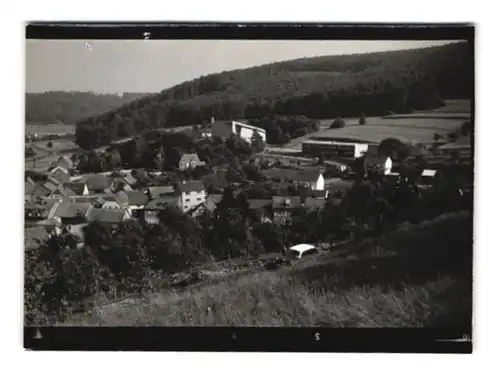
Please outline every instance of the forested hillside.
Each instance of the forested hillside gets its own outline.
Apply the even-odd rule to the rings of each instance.
[[[43,93],[26,93],[25,123],[33,124],[74,124],[81,120],[92,116],[101,114],[117,108],[125,104],[147,95],[144,93],[125,93],[121,96],[114,94],[98,94],[90,92],[73,92],[52,91]]]
[[[413,109],[431,109],[442,105],[442,98],[473,98],[474,79],[472,48],[468,43],[459,43],[438,47],[400,51],[300,59],[204,76],[134,101],[108,112],[79,121],[76,128],[76,143],[86,149],[108,144],[115,139],[130,136],[156,128],[205,123],[213,116],[217,119],[257,118],[275,115],[303,115],[313,118],[340,116],[377,115],[389,110],[396,112],[407,112]]]

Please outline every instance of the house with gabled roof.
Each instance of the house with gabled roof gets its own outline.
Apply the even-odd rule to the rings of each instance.
[[[44,198],[48,196],[53,192],[52,189],[45,185],[45,182],[37,182],[37,183],[33,189],[30,194],[31,195],[31,199],[29,200],[35,200],[40,198]]]
[[[199,157],[198,157],[197,153],[192,153],[188,154],[183,154],[179,162],[179,170],[183,170],[196,168],[198,166],[205,166],[206,164],[204,161],[200,161]]]
[[[175,192],[175,187],[173,186],[152,186],[145,189],[145,193],[147,197],[151,200],[166,196],[173,195]]]
[[[105,195],[103,195],[98,197],[94,203],[94,207],[97,208],[116,210],[126,209],[126,202],[123,201],[115,195],[109,194]]]
[[[49,179],[45,182],[43,184],[44,187],[50,191],[50,193],[53,193],[60,190],[60,185],[57,183]]]
[[[26,203],[24,207],[25,214],[25,218],[26,222],[34,222],[42,220],[47,217],[46,216],[46,208],[42,204],[30,203]]]
[[[75,193],[75,194],[80,196],[89,195],[89,189],[86,182],[82,180],[83,181],[75,181],[63,184],[63,188],[65,188],[69,189]]]
[[[176,194],[179,198],[179,208],[184,212],[188,211],[194,207],[206,201],[206,195],[207,197],[205,186],[201,180],[196,180],[194,181],[183,181],[177,184],[176,189]]]
[[[86,178],[86,183],[90,193],[92,193],[96,194],[101,193],[110,192],[111,182],[110,178],[107,177],[102,175],[91,175]]]
[[[272,200],[273,218],[274,222],[283,225],[287,225],[291,224],[292,216],[293,214],[303,207],[303,205],[300,196],[285,197],[281,196],[273,196]]]
[[[312,190],[324,190],[325,182],[322,169],[317,167],[315,168],[291,169],[273,169],[262,171],[263,175],[270,179],[274,182],[283,184],[288,182],[296,185],[302,185],[306,186]]]
[[[60,218],[63,225],[67,225],[78,224],[85,222],[87,220],[87,216],[89,212],[93,207],[91,203],[75,203],[67,201],[62,201],[57,207],[52,217],[53,218]]]
[[[89,210],[87,217],[88,222],[98,221],[104,223],[113,224],[117,224],[123,221],[127,220],[131,218],[130,213],[125,209],[121,209],[115,210],[99,208],[94,207]]]
[[[117,199],[123,200],[122,206],[127,207],[130,213],[133,217],[137,217],[140,210],[142,210],[149,200],[148,196],[142,191],[121,191],[116,194]]]
[[[150,224],[159,224],[159,216],[160,212],[168,207],[179,207],[179,196],[169,196],[167,197],[161,197],[150,201],[146,204],[142,210],[138,211],[138,213],[140,212],[143,214],[138,214],[144,221]]]
[[[48,179],[55,183],[56,184],[62,184],[66,183],[70,181],[70,176],[68,170],[59,165],[50,170],[49,172]]]
[[[59,166],[63,168],[68,171],[74,168],[74,163],[69,156],[65,155],[64,155],[60,157],[59,158],[57,161],[53,163],[49,169],[54,168]]]

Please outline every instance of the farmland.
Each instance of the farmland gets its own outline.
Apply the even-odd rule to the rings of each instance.
[[[452,119],[430,118],[413,118],[409,116],[406,118],[391,119],[381,118],[367,118],[367,125],[349,124],[344,128],[327,130],[314,137],[328,138],[341,141],[356,140],[373,143],[378,143],[387,138],[391,137],[396,138],[404,142],[415,143],[433,143],[433,134],[438,133],[442,135],[453,131],[459,128],[461,124],[465,119]]]
[[[338,129],[327,129],[335,119],[322,119],[319,124],[320,132],[298,138],[285,145],[286,148],[300,150],[302,141],[313,137],[317,138],[344,141],[354,141],[374,143],[378,143],[384,139],[392,137],[411,144],[420,143],[432,143],[434,133],[444,135],[459,128],[464,121],[470,119],[471,111],[470,100],[446,100],[446,105],[431,111],[417,111],[411,114],[397,114],[381,117],[367,117],[366,125],[360,125],[358,119],[345,119],[346,127]]]

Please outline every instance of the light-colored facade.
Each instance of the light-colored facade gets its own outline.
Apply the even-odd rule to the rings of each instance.
[[[211,127],[211,131],[212,137],[228,138],[232,133],[242,138],[246,141],[250,143],[255,132],[260,135],[264,143],[266,143],[266,132],[264,129],[235,121],[226,122],[222,121],[215,121]]]
[[[178,185],[178,191],[177,191],[179,198],[178,206],[183,212],[187,212],[200,204],[205,202],[207,196],[205,188],[202,182],[198,181],[196,182],[188,182],[182,183]]]

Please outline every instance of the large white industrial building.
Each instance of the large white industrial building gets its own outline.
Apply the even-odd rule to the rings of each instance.
[[[302,143],[302,151],[303,155],[318,156],[321,154],[328,156],[352,159],[360,157],[366,152],[368,151],[368,143],[355,143],[331,141],[315,140],[307,140]]]
[[[266,132],[264,129],[253,126],[239,122],[235,121],[214,121],[211,125],[211,137],[217,137],[226,138],[233,134],[237,135],[245,140],[250,143],[253,136],[255,132],[260,135],[265,144],[266,140]]]

